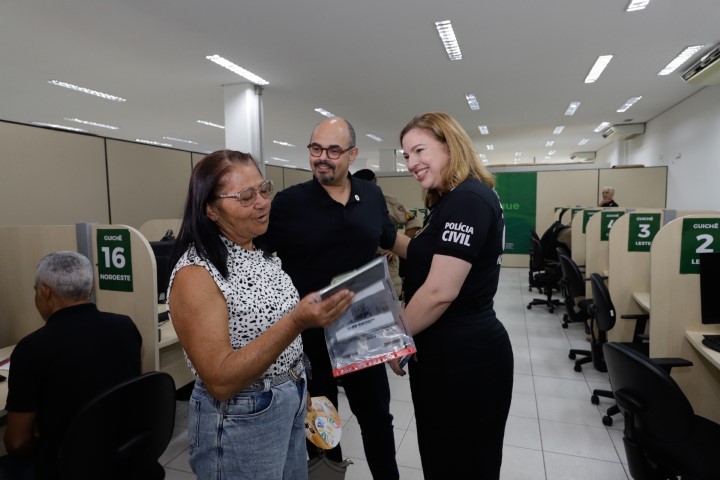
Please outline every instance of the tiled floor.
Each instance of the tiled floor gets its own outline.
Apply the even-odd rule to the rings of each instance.
[[[515,355],[515,371],[513,400],[507,425],[501,479],[509,480],[629,480],[622,442],[622,419],[617,415],[611,428],[603,426],[601,419],[604,412],[613,402],[602,398],[599,407],[590,403],[591,390],[597,388],[609,389],[608,377],[585,364],[581,373],[574,372],[573,363],[568,357],[568,348],[588,348],[582,325],[571,324],[568,329],[561,328],[562,307],[551,314],[541,305],[527,311],[526,304],[539,294],[528,292],[526,268],[503,268],[496,300],[496,312],[510,333]],[[413,410],[407,377],[398,377],[389,372],[398,461],[402,480],[423,479],[418,451]],[[160,459],[166,470],[168,480],[186,480],[195,478],[188,465],[187,437],[188,413],[187,402],[178,401],[175,432],[168,448]],[[354,463],[348,470],[346,480],[366,480],[371,478],[364,456],[359,428],[351,415],[346,399],[341,395],[340,413],[343,420],[343,451]],[[0,454],[6,453],[0,443]]]
[[[568,329],[562,329],[560,320],[565,309],[559,308],[552,314],[542,305],[527,311],[526,304],[539,294],[528,292],[526,268],[503,268],[496,300],[496,312],[510,334],[515,354],[515,372],[513,400],[507,425],[501,479],[510,480],[629,480],[622,440],[622,419],[616,415],[613,427],[605,427],[601,420],[604,411],[613,404],[611,400],[603,399],[598,407],[590,403],[591,390],[597,388],[609,389],[608,376],[585,364],[581,373],[573,371],[573,362],[567,358],[569,348],[588,348],[583,326],[572,323]],[[418,451],[413,410],[407,377],[398,377],[390,372],[391,408],[394,418],[397,459],[402,480],[423,479]],[[187,440],[187,402],[178,402],[176,428],[172,441],[160,460],[166,469],[168,480],[185,480],[195,478],[188,465]],[[355,462],[348,470],[346,480],[365,480],[371,478],[364,456],[359,428],[351,415],[346,399],[341,395],[340,413],[343,420],[343,453]]]

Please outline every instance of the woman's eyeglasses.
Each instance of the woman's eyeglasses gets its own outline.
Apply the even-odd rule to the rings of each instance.
[[[263,198],[268,199],[271,195],[273,191],[273,184],[272,180],[265,180],[257,189],[253,188],[249,188],[245,189],[240,192],[231,194],[224,194],[216,195],[216,198],[234,198],[239,201],[242,206],[250,206],[255,202],[258,192]]]

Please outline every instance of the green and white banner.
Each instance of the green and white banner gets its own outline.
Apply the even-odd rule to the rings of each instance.
[[[628,252],[649,252],[653,241],[654,237],[660,229],[661,225],[661,213],[630,213],[628,232]]]
[[[600,241],[608,241],[610,232],[611,229],[616,220],[626,213],[623,211],[602,211],[601,214],[601,224]]]
[[[530,231],[536,229],[536,211],[537,177],[536,172],[520,172],[518,173],[499,173],[495,175],[496,183],[495,188],[499,196],[503,209],[506,229],[505,240],[505,254],[528,254],[530,250]]]
[[[700,262],[699,257],[699,253],[708,253],[720,251],[720,218],[683,218],[681,246],[680,269],[679,274],[699,274],[699,266]]]
[[[133,292],[133,284],[130,239],[130,232],[126,229],[97,229],[97,250],[99,285],[99,289],[103,290]]]

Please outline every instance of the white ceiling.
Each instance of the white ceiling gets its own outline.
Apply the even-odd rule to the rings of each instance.
[[[312,127],[323,118],[313,108],[322,107],[351,121],[357,130],[360,162],[377,163],[378,149],[397,149],[399,131],[415,114],[435,110],[447,111],[461,122],[491,164],[512,164],[518,151],[521,163],[542,162],[550,149],[556,150],[551,162],[566,162],[575,151],[595,151],[610,143],[592,130],[600,123],[646,122],[699,90],[681,80],[682,69],[667,77],[656,74],[687,45],[706,44],[685,68],[719,42],[720,1],[714,0],[653,0],[645,11],[626,13],[627,0],[363,0],[261,0],[4,0],[0,8],[0,120],[24,123],[39,122],[87,128],[90,133],[111,138],[165,142],[179,149],[207,152],[224,147],[225,131],[195,123],[199,119],[224,124],[223,85],[244,81],[204,58],[217,53],[271,82],[264,90],[264,158],[280,157],[299,167],[307,168],[307,144]],[[448,60],[433,22],[451,19],[464,57],[459,61]],[[47,84],[48,80],[58,80],[124,97],[125,103],[112,102]],[[594,84],[582,83],[594,61],[602,54],[616,55],[600,79]],[[70,123],[64,118],[77,118],[121,127],[116,131]],[[642,95],[642,100],[624,114],[615,112],[629,97]],[[470,111],[464,94],[475,93],[481,110]],[[583,102],[574,117],[563,116],[570,101]],[[193,140],[196,146],[163,139],[163,137]],[[477,125],[488,125],[491,135],[480,136]],[[295,149],[274,144],[273,139],[296,144]],[[364,136],[369,132],[385,139],[380,144]],[[561,135],[551,134],[556,125],[566,125]],[[577,146],[581,138],[590,138],[588,145]],[[547,140],[556,140],[552,148],[544,147]]]

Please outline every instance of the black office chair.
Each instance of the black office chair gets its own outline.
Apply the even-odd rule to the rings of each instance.
[[[157,460],[167,447],[173,432],[175,416],[175,385],[171,376],[162,372],[150,372],[121,383],[100,394],[83,407],[72,422],[61,444],[58,460],[62,479],[87,480],[100,478],[117,480],[135,479],[148,480],[163,479],[166,473]]]
[[[615,326],[616,320],[615,308],[611,300],[609,291],[602,276],[597,273],[592,273],[590,279],[593,297],[591,309],[597,329],[597,337],[592,332],[591,355],[593,365],[598,371],[606,372],[607,368],[603,352],[603,346],[607,341],[607,333]],[[621,342],[625,345],[647,356],[649,355],[649,344],[645,341],[649,338],[644,334],[649,315],[645,314],[635,314],[631,315],[621,315],[622,319],[635,319],[633,342]],[[599,405],[599,397],[614,399],[613,392],[608,390],[594,389],[590,400],[594,405]],[[620,412],[618,405],[612,405],[606,412],[602,419],[603,424],[609,426],[613,423],[612,416]]]
[[[589,310],[593,300],[585,298],[585,284],[586,280],[583,276],[577,264],[567,255],[563,253],[558,248],[558,255],[560,267],[562,272],[561,285],[564,297],[564,303],[567,311],[563,318],[562,328],[568,328],[568,323],[583,323],[585,326],[586,333],[590,333],[588,323],[591,316]]]
[[[720,443],[720,425],[696,414],[686,397],[669,373],[672,367],[693,365],[689,361],[681,359],[670,359],[654,360],[623,344],[609,343],[604,346],[604,354],[616,400],[625,419],[623,443],[625,447],[630,473],[635,480],[651,480],[673,478],[704,480],[720,479],[720,470],[718,466],[718,447]]]
[[[529,272],[528,270],[529,291],[532,291],[533,288],[538,288],[539,292],[541,289],[535,281],[534,276],[540,270],[535,270],[535,266],[533,263],[532,249],[533,247],[533,239],[539,242],[540,238],[536,232],[537,231],[530,229],[531,245],[529,253]]]
[[[562,275],[559,266],[556,262],[546,262],[542,252],[542,248],[539,240],[531,238],[531,270],[534,270],[533,278],[536,285],[547,297],[543,299],[537,298],[528,303],[527,308],[529,310],[535,305],[546,305],[551,314],[557,306],[564,305],[561,301],[552,298],[553,290],[559,290],[560,287],[559,282]]]

